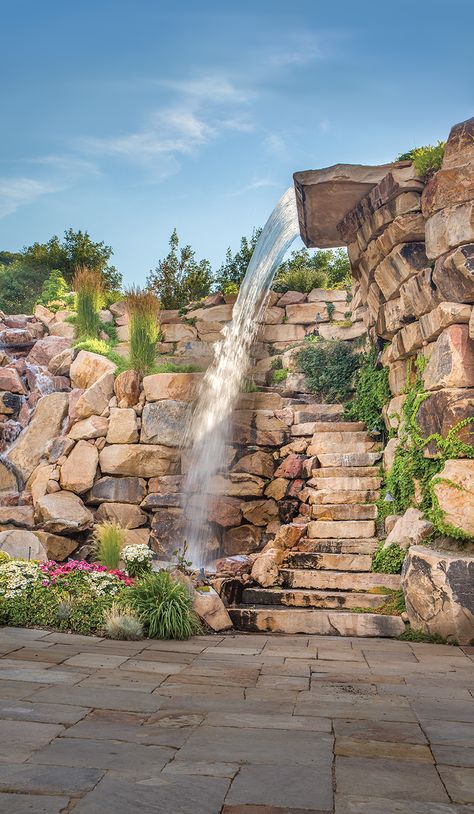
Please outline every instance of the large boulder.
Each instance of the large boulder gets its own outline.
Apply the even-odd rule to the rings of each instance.
[[[460,422],[474,415],[474,388],[467,389],[463,388],[451,388],[432,392],[421,404],[416,414],[416,421],[424,438],[434,434],[439,434],[445,438],[451,428]],[[474,423],[469,423],[457,433],[457,438],[466,443],[474,446]],[[436,442],[431,442],[425,450],[433,457],[436,453]]]
[[[5,457],[11,463],[24,479],[28,479],[38,464],[50,439],[60,434],[62,424],[68,409],[68,393],[57,392],[44,396],[38,401],[35,412],[31,421],[12,446]]]
[[[120,374],[115,380],[114,387],[114,391],[117,398],[118,405],[121,407],[131,407],[138,403],[140,394],[140,377],[137,371],[129,369]]]
[[[279,575],[279,568],[283,561],[285,554],[284,550],[275,548],[266,548],[256,559],[252,566],[251,575],[253,580],[263,587],[270,587],[278,583]]]
[[[112,407],[110,410],[109,426],[106,439],[107,443],[112,444],[122,444],[137,443],[139,435],[137,424],[137,417],[135,411],[131,408],[116,408]]]
[[[229,629],[233,627],[229,614],[217,592],[210,586],[205,590],[195,590],[193,597],[193,607],[196,614],[213,630],[217,632]]]
[[[34,534],[40,543],[46,551],[47,559],[61,562],[66,560],[74,551],[77,547],[77,541],[72,538],[62,536],[41,530],[34,530]]]
[[[247,524],[226,530],[223,536],[223,547],[224,553],[230,556],[241,554],[249,554],[257,550],[260,544],[262,531],[260,529],[252,525]]]
[[[433,489],[440,508],[443,513],[443,522],[460,530],[469,536],[474,537],[474,460],[470,459],[446,460],[443,470],[432,479]]]
[[[474,242],[460,247],[436,261],[432,275],[433,282],[441,296],[448,301],[464,303],[474,303]]]
[[[77,421],[71,428],[68,434],[69,438],[76,440],[89,440],[107,436],[109,422],[107,418],[105,417],[94,414],[87,418]]]
[[[142,423],[140,439],[141,444],[161,444],[172,447],[179,447],[182,441],[189,411],[189,404],[183,401],[167,400],[162,400],[158,402],[145,404],[142,415]]]
[[[466,645],[472,644],[474,640],[474,556],[461,553],[442,552],[418,546],[414,546],[409,549],[402,571],[402,586],[405,597],[408,618],[412,627],[428,634],[437,634],[448,640]]]
[[[105,373],[113,373],[116,368],[115,364],[105,357],[99,354],[83,350],[80,350],[70,367],[70,373],[71,383],[74,388],[86,389],[90,387]]]
[[[474,242],[474,199],[466,202],[442,209],[430,217],[426,222],[425,230],[426,252],[428,258],[435,259],[462,243]]]
[[[250,523],[257,526],[265,526],[278,517],[278,506],[276,502],[270,498],[266,500],[255,500],[243,502],[241,505],[242,512],[245,519]]]
[[[179,450],[159,445],[127,444],[115,444],[106,447],[100,452],[99,459],[100,467],[103,474],[136,476],[143,478],[151,478],[157,476],[176,473],[179,465]]]
[[[50,361],[61,352],[69,348],[71,344],[71,340],[60,336],[48,336],[37,341],[28,355],[27,359],[29,363],[45,366],[47,367]]]
[[[61,468],[60,477],[60,484],[62,489],[80,494],[84,494],[92,487],[96,473],[98,461],[99,457],[97,447],[89,443],[85,440],[79,440]]]
[[[10,529],[0,533],[0,550],[4,552],[13,558],[31,560],[48,561],[48,556],[46,550],[37,537],[32,531],[21,529]]]
[[[118,523],[123,528],[129,529],[138,528],[147,523],[147,515],[138,506],[131,504],[114,503],[110,502],[103,502],[99,507],[96,514],[96,521],[101,522],[105,521]]]
[[[114,381],[114,376],[113,372],[105,372],[89,387],[80,395],[75,405],[74,410],[75,416],[80,419],[87,418],[94,414],[100,416],[107,408],[110,400],[113,395]]]
[[[44,531],[55,533],[75,533],[91,528],[93,524],[93,515],[84,505],[81,499],[73,493],[68,491],[60,491],[55,493],[48,494],[39,499],[36,505],[35,512],[37,523],[41,525]]]
[[[433,310],[421,317],[419,325],[424,342],[430,342],[437,338],[444,329],[454,324],[468,324],[471,316],[472,309],[470,305],[454,302],[442,302]]]
[[[27,392],[16,369],[4,367],[0,367],[0,391],[8,391],[17,394],[23,395]]]
[[[233,472],[243,472],[256,475],[265,478],[270,478],[273,476],[274,466],[273,456],[272,455],[261,450],[257,450],[242,457],[233,467]]]
[[[402,550],[412,545],[418,545],[432,533],[433,527],[432,523],[424,519],[422,512],[416,508],[408,508],[402,516],[398,518],[387,537],[383,547],[385,549],[394,544],[398,545]]]
[[[444,330],[437,339],[423,374],[423,379],[426,390],[438,390],[453,387],[474,387],[474,340],[470,339],[468,325],[452,325]]]
[[[88,497],[87,502],[93,505],[104,502],[138,504],[141,503],[146,494],[146,481],[138,477],[116,477],[104,476],[94,483]]]
[[[161,326],[164,342],[168,342],[170,343],[182,341],[191,341],[197,338],[197,330],[191,325],[180,323],[169,323]]]
[[[143,382],[143,387],[147,401],[170,400],[181,402],[188,402],[193,401],[197,398],[203,375],[202,373],[163,373],[161,374],[155,374],[144,377]]]

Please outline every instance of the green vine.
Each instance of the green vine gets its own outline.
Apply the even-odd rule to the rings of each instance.
[[[373,557],[372,566],[372,571],[380,573],[393,574],[397,574],[401,572],[406,553],[406,548],[401,548],[396,543],[392,543],[391,545],[384,549],[384,545],[385,541],[381,540]]]
[[[382,408],[389,401],[391,394],[388,382],[388,369],[377,366],[377,349],[373,346],[368,352],[359,354],[358,360],[360,365],[357,375],[357,381],[354,398],[345,408],[345,414],[347,418],[364,422],[370,432],[384,432],[384,423],[382,415]]]

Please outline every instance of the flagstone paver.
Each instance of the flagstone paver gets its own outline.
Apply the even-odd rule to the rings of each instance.
[[[123,642],[36,630],[1,628],[0,633],[0,814],[70,814],[149,814],[178,812],[182,814],[474,814],[474,666],[472,649],[378,639],[236,634],[199,637],[186,642],[149,641]]]

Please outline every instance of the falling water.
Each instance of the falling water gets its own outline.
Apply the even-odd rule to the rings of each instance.
[[[226,471],[226,446],[229,441],[230,417],[239,396],[240,388],[250,362],[250,350],[255,338],[274,276],[289,247],[299,233],[295,194],[292,186],[285,193],[276,206],[264,227],[255,248],[233,310],[233,320],[223,329],[224,339],[216,344],[214,358],[204,377],[198,402],[188,424],[185,443],[189,448],[187,456],[188,470],[183,490],[185,511],[187,515],[185,535],[189,549],[189,556],[195,567],[201,567],[214,557],[209,542],[213,536],[207,519],[213,495],[220,494],[222,483],[219,474]]]

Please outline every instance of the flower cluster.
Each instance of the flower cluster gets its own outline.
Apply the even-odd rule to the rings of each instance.
[[[127,565],[132,562],[139,563],[144,563],[151,562],[152,558],[152,551],[144,544],[136,544],[134,545],[129,545],[124,547],[121,552],[121,557]]]
[[[122,570],[109,570],[104,566],[95,563],[91,564],[84,561],[71,561],[61,564],[51,561],[44,563],[40,563],[39,568],[43,576],[42,585],[46,587],[51,586],[60,587],[72,592],[80,592],[88,589],[97,596],[117,594],[123,586],[130,586],[134,582]]]
[[[20,560],[11,560],[0,565],[0,595],[6,599],[14,598],[30,587],[34,586],[39,581],[41,574],[37,563]]]

